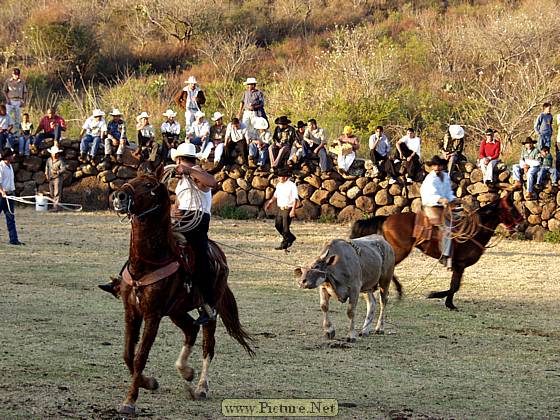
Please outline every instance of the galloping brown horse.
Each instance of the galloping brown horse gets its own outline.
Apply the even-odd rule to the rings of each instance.
[[[167,316],[184,332],[184,344],[175,365],[182,377],[190,383],[194,377],[194,369],[188,365],[188,359],[200,330],[188,313],[202,304],[202,298],[196,289],[190,289],[189,267],[181,261],[180,251],[172,235],[170,209],[170,199],[166,185],[160,182],[163,166],[159,166],[154,174],[142,174],[124,185],[113,194],[113,205],[117,211],[128,215],[132,225],[128,266],[123,275],[120,291],[125,311],[125,340],[124,359],[132,377],[128,395],[118,409],[122,414],[134,414],[140,387],[151,390],[158,389],[156,378],[143,376],[143,371],[163,317]],[[227,284],[228,269],[225,256],[215,243],[210,243],[209,254],[215,274],[215,293],[218,311],[229,335],[239,342],[250,355],[254,353],[249,343],[251,339],[241,326],[235,297]],[[203,365],[198,384],[194,393],[187,383],[191,397],[195,399],[206,398],[210,395],[207,376],[210,363],[214,355],[216,320],[203,325]],[[138,350],[134,352],[138,341],[142,322],[144,327]]]
[[[499,224],[502,223],[510,232],[515,224],[519,224],[523,218],[513,204],[512,196],[508,193],[503,197],[479,209],[478,213],[480,220],[480,228],[470,240],[461,243],[454,241],[454,245],[452,268],[453,273],[449,289],[444,291],[431,292],[428,298],[441,298],[446,297],[445,306],[453,311],[457,309],[453,302],[454,294],[459,290],[464,270],[478,261]],[[413,234],[415,219],[415,213],[408,212],[387,216],[379,216],[368,219],[356,221],[353,225],[350,238],[356,238],[375,233],[383,235],[392,246],[394,250],[397,264],[407,257],[415,246],[428,256],[439,259],[441,255],[439,241],[435,239],[417,244]]]

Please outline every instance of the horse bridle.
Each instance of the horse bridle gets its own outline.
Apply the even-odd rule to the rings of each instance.
[[[116,194],[113,200],[113,206],[116,211],[125,213],[129,220],[136,219],[140,220],[149,214],[159,209],[162,205],[158,204],[143,212],[139,214],[134,214],[132,209],[134,204],[133,196],[136,192],[134,187],[128,182],[123,184],[119,190]],[[159,187],[159,182],[156,182],[156,185],[152,188],[142,194],[150,194],[154,197],[156,195],[154,191]],[[124,208],[116,205],[116,200],[119,200],[121,202],[126,202],[126,206]],[[130,190],[127,194],[126,190]]]

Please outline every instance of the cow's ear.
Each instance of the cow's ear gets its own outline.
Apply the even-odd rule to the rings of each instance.
[[[303,273],[301,268],[297,267],[299,268],[294,269],[294,277],[298,278],[302,276]]]
[[[330,255],[326,260],[326,264],[328,265],[332,265],[338,262],[339,258],[338,255]]]

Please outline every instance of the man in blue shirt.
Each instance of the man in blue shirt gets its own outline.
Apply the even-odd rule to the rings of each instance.
[[[553,131],[552,125],[553,123],[553,117],[551,113],[551,103],[547,102],[543,104],[543,111],[537,118],[535,122],[534,129],[535,133],[539,136],[538,145],[539,150],[546,146],[550,148],[551,144],[551,139]]]

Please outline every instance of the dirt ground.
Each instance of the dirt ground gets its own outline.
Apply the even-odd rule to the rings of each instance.
[[[251,360],[219,325],[217,353],[210,371],[211,400],[191,402],[174,366],[183,338],[169,320],[165,320],[150,356],[146,372],[158,378],[161,388],[154,392],[141,391],[136,417],[164,419],[221,418],[221,400],[228,398],[336,398],[339,403],[339,418],[560,418],[560,294],[558,245],[505,240],[487,252],[478,264],[468,269],[455,302],[461,311],[449,312],[441,301],[424,299],[427,291],[447,289],[450,275],[438,265],[425,280],[435,261],[416,252],[396,269],[405,290],[405,298],[398,303],[392,290],[385,335],[361,338],[352,346],[341,341],[346,333],[346,307],[335,301],[331,305],[338,338],[331,341],[323,338],[317,292],[297,289],[291,267],[225,247],[231,270],[230,282],[240,307],[242,322],[255,337],[257,356]],[[113,213],[81,213],[44,214],[18,208],[16,221],[25,247],[8,246],[4,221],[0,221],[0,338],[0,418],[71,418],[100,419],[119,418],[114,408],[125,397],[130,378],[122,360],[123,322],[122,304],[95,287],[119,269],[127,255],[129,225],[121,224]],[[289,255],[272,249],[280,242],[271,221],[212,221],[211,236],[222,243],[297,265],[315,256],[326,239],[347,236],[348,226],[295,222],[293,229],[298,239]],[[200,369],[200,342],[192,358],[195,368]],[[365,314],[365,303],[361,301],[359,310],[360,324]]]

